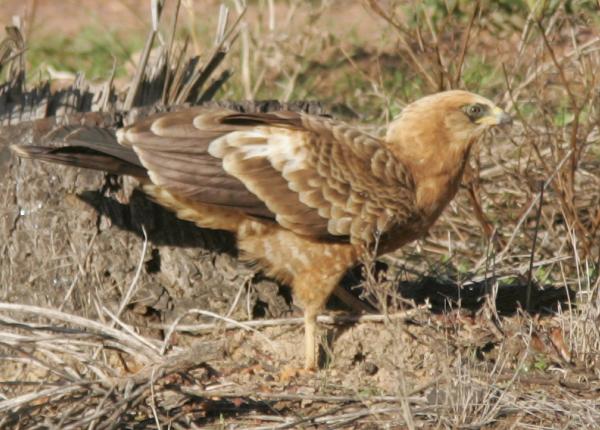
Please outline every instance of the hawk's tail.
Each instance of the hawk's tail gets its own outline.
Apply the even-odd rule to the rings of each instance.
[[[57,146],[11,145],[11,149],[18,157],[40,160],[48,162],[104,171],[108,173],[141,177],[147,177],[147,171],[142,165],[138,157],[132,149],[119,144],[115,135],[111,130],[97,127],[80,126],[76,127],[62,127],[46,138]]]

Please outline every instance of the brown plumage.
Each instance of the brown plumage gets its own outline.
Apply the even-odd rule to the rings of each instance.
[[[179,217],[206,228],[227,230],[235,233],[242,258],[258,262],[267,274],[291,285],[305,312],[306,368],[314,368],[317,361],[315,350],[316,317],[344,273],[368,251],[380,254],[390,252],[425,234],[457,191],[472,144],[488,126],[510,122],[510,117],[487,99],[465,91],[448,91],[423,98],[409,105],[390,125],[385,139],[378,139],[351,126],[331,119],[290,112],[248,114],[219,109],[198,107],[152,116],[117,132],[118,146],[112,135],[90,128],[63,131],[67,148],[13,147],[17,155],[141,177],[144,190],[158,202],[176,212]]]

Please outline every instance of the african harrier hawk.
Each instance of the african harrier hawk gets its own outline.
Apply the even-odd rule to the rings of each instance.
[[[241,113],[218,108],[196,107],[152,116],[112,133],[105,130],[87,127],[76,129],[64,139],[67,146],[60,148],[29,146],[12,147],[19,156],[135,176],[139,178],[144,191],[160,204],[172,210],[181,218],[205,228],[228,230],[234,233],[243,259],[258,262],[267,274],[289,284],[304,307],[305,323],[305,368],[314,368],[317,362],[315,336],[317,315],[347,269],[356,264],[365,252],[388,253],[424,235],[457,192],[470,150],[477,137],[488,127],[511,122],[510,116],[483,97],[464,91],[448,91],[425,97],[407,106],[389,126],[386,136],[380,139],[342,122],[297,112]]]

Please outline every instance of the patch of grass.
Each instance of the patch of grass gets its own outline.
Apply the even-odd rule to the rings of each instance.
[[[142,49],[144,41],[144,36],[140,34],[134,34],[127,37],[120,37],[114,32],[108,32],[96,27],[86,27],[75,37],[66,37],[59,34],[40,39],[30,45],[26,55],[31,67],[30,76],[35,78],[40,72],[42,76],[47,76],[49,66],[56,71],[76,73],[82,72],[91,80],[108,78],[114,64],[116,64],[116,77],[126,76],[126,66],[132,54]]]
[[[496,88],[500,91],[504,84],[502,76],[498,72],[499,70],[489,61],[485,61],[480,57],[474,57],[466,62],[462,75],[463,82],[466,88],[471,88],[475,91],[484,88],[488,91],[495,91],[492,89]]]
[[[539,371],[544,372],[549,368],[550,364],[547,357],[544,355],[542,355],[541,354],[536,356],[534,361],[533,363],[533,367],[534,369]]]

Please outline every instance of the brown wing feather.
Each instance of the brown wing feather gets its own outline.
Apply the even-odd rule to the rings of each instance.
[[[410,208],[414,206],[414,184],[411,176],[381,141],[345,124],[325,118],[290,112],[250,114],[200,108],[159,115],[120,132],[120,143],[132,146],[155,184],[165,188],[174,195],[202,203],[239,209],[248,214],[275,219],[281,226],[303,235],[361,243],[373,241],[377,233],[405,223],[414,216]]]
[[[269,211],[263,202],[253,194],[238,180],[227,173],[223,168],[221,160],[211,156],[208,152],[208,145],[215,139],[232,130],[231,126],[224,126],[219,122],[220,118],[233,112],[225,110],[207,110],[203,107],[156,115],[146,119],[120,131],[118,135],[120,143],[126,146],[131,146],[139,157],[154,183],[165,188],[174,195],[189,200],[218,206],[238,208],[251,215],[266,218],[274,219],[275,215]],[[202,129],[194,127],[194,120],[201,116],[203,120]]]

